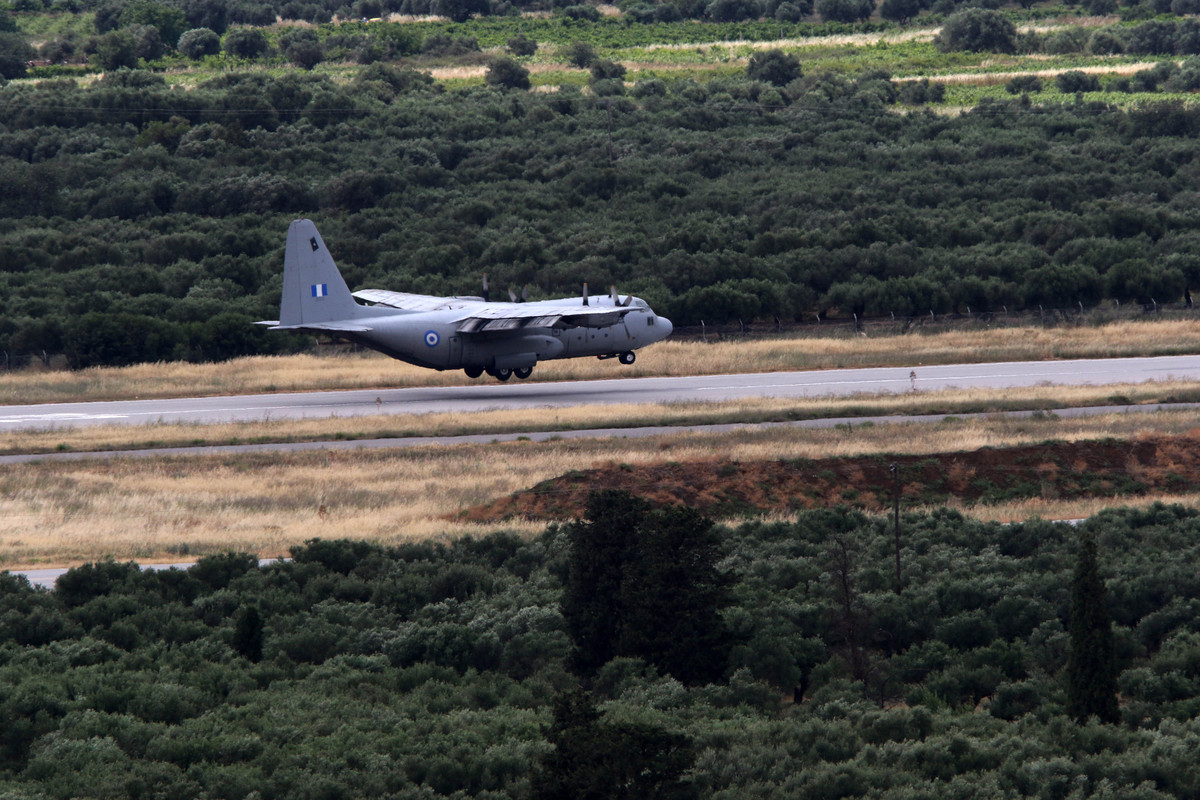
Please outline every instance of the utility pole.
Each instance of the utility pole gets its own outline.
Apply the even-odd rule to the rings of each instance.
[[[901,539],[900,516],[900,472],[898,462],[892,462],[889,467],[894,480],[894,505],[893,509],[894,529],[895,586],[895,593],[900,594],[903,587],[901,565]]]

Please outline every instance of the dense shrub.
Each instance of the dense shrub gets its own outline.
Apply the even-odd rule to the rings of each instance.
[[[1012,52],[1015,46],[1016,30],[1014,24],[998,11],[981,8],[972,8],[956,12],[947,18],[935,40],[937,47],[944,52],[956,50]]]
[[[70,570],[50,593],[0,572],[0,794],[7,797],[151,794],[164,797],[227,796],[485,796],[499,798],[578,796],[622,781],[648,796],[926,795],[929,782],[972,787],[989,796],[1063,796],[1085,779],[1124,797],[1183,796],[1200,780],[1193,720],[1200,701],[1200,582],[1195,576],[1197,512],[1177,506],[1107,511],[1075,527],[1037,521],[1007,525],[976,522],[949,511],[905,515],[902,555],[906,586],[898,594],[887,579],[893,558],[889,525],[843,508],[800,513],[794,522],[754,522],[710,531],[688,510],[655,511],[629,496],[600,495],[588,521],[557,527],[529,540],[505,534],[441,544],[414,542],[391,548],[361,542],[314,540],[292,552],[292,561],[260,567],[247,553],[207,557],[190,570],[143,573],[133,564],[102,563]],[[1111,598],[1122,725],[1074,724],[1064,714],[1070,594],[1080,528],[1096,542],[1095,574]],[[687,627],[698,615],[683,580],[690,567],[713,563],[728,582],[721,617],[730,637],[717,647]],[[588,631],[620,648],[635,619],[637,655],[603,656],[587,676],[569,672],[570,641]],[[671,676],[679,662],[659,661],[673,642],[689,641],[694,661],[719,658],[722,668],[690,687]],[[863,677],[853,680],[845,622],[860,624]],[[591,562],[575,547],[589,530]],[[573,597],[567,618],[558,610],[564,597]],[[586,578],[601,594],[571,585]]]

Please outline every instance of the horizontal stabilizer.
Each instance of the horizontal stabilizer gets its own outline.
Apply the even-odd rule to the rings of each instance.
[[[273,325],[270,330],[288,330],[330,332],[368,332],[373,330],[371,327],[347,322],[331,322],[327,323],[315,323],[288,325]]]

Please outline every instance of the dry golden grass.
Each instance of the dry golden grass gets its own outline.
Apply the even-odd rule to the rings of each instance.
[[[1011,522],[1021,522],[1033,519],[1070,520],[1087,519],[1108,508],[1144,508],[1156,503],[1177,504],[1194,507],[1200,504],[1200,493],[1190,493],[1139,497],[1124,496],[1117,500],[1102,498],[1087,498],[1068,500],[1053,500],[1040,498],[991,506],[965,506],[961,503],[947,503],[944,507],[955,509],[967,516],[986,521]],[[912,511],[930,511],[926,508],[913,508]]]
[[[109,557],[153,563],[236,549],[273,557],[312,537],[346,537],[387,543],[478,534],[501,528],[529,535],[542,529],[540,522],[482,526],[446,522],[444,516],[570,471],[606,463],[684,462],[718,457],[739,460],[824,457],[870,453],[938,453],[1060,439],[1127,437],[1149,431],[1180,434],[1198,427],[1196,413],[1168,412],[1151,414],[1118,414],[1075,420],[1044,415],[1033,419],[992,418],[972,423],[951,420],[935,425],[902,424],[830,429],[752,429],[729,435],[681,434],[653,438],[509,443],[386,450],[344,450],[246,456],[149,457],[75,462],[47,462],[0,467],[0,568],[75,564]],[[1016,505],[972,508],[967,513],[998,519],[1020,519],[1035,515],[1084,516],[1095,502],[1026,501]]]
[[[1006,83],[1013,78],[1024,76],[1034,76],[1042,78],[1052,78],[1070,71],[1101,75],[1131,75],[1140,71],[1152,68],[1159,62],[1140,62],[1129,64],[1117,64],[1094,66],[1078,66],[1027,71],[979,72],[955,73],[928,77],[930,81],[948,84],[979,85],[997,85]],[[901,81],[912,81],[921,80],[921,75],[897,79]]]
[[[640,48],[649,51],[658,50],[671,51],[694,50],[704,48],[722,48],[743,47],[766,50],[771,49],[791,49],[812,46],[870,46],[882,43],[892,44],[910,41],[924,41],[931,40],[940,32],[941,28],[926,28],[884,33],[871,33],[841,34],[766,41],[728,40],[698,44],[694,43],[670,44],[650,44]]]
[[[855,336],[844,330],[835,333],[705,342],[670,340],[639,351],[637,362],[630,367],[591,358],[544,362],[535,369],[533,380],[580,380],[625,377],[756,372],[855,367],[1175,354],[1200,352],[1200,320],[1180,319],[1163,321],[1128,321],[1093,327],[978,327],[946,332],[899,335],[886,333]],[[34,369],[8,373],[0,381],[0,405],[120,399],[432,385],[462,385],[472,382],[459,371],[436,372],[408,365],[377,354],[347,354],[336,352],[319,356],[253,357],[216,364],[168,363],[82,370],[75,372]]]
[[[454,79],[467,79],[484,77],[489,69],[486,65],[465,65],[461,66],[436,67],[427,71],[435,80],[442,81]]]

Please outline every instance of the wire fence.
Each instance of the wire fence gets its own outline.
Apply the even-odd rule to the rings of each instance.
[[[852,313],[839,313],[792,320],[776,318],[745,320],[729,320],[718,323],[702,322],[697,325],[675,325],[672,339],[713,342],[742,338],[762,338],[774,336],[794,336],[820,338],[862,336],[875,337],[935,334],[962,330],[1039,327],[1048,328],[1071,327],[1096,327],[1120,322],[1190,320],[1200,318],[1200,312],[1190,303],[1167,303],[1133,304],[1114,301],[1095,306],[1087,306],[1081,303],[1074,307],[1025,309],[976,312],[970,309],[955,313],[911,315],[856,316]]]

